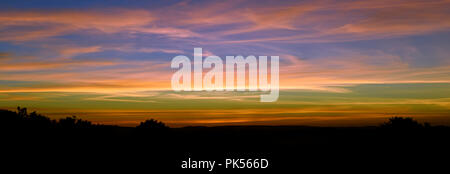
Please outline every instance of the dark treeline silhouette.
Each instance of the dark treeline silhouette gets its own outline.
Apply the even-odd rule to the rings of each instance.
[[[37,113],[36,111],[28,114],[27,108],[18,107],[16,112],[11,111],[7,110],[0,110],[0,120],[2,124],[2,128],[25,129],[48,128],[56,128],[73,129],[84,128],[82,129],[97,128],[116,127],[118,126],[113,126],[98,124],[94,124],[87,120],[77,119],[77,116],[68,117],[57,120],[53,120],[47,117]],[[153,119],[149,119],[142,122],[135,128],[145,130],[153,130],[157,131],[160,130],[165,130],[169,128],[163,123],[159,121]]]
[[[53,120],[47,117],[37,113],[35,111],[28,114],[27,108],[18,107],[16,112],[11,111],[7,110],[0,110],[2,127],[4,128],[6,127],[14,129],[22,129],[53,128],[63,128],[67,129],[80,128],[90,128],[102,126],[102,125],[93,124],[89,121],[75,118],[77,116],[68,117],[61,119],[57,120]]]
[[[404,118],[402,117],[393,117],[389,119],[389,121],[382,124],[381,127],[386,129],[403,130],[414,130],[418,129],[427,128],[431,127],[429,123],[426,123],[422,124],[414,120],[413,118],[409,117]]]
[[[0,121],[2,141],[6,146],[2,150],[12,152],[11,158],[28,159],[41,166],[48,162],[37,160],[44,156],[50,157],[52,165],[69,167],[80,159],[85,163],[99,167],[107,168],[112,166],[138,169],[150,165],[156,168],[173,169],[180,169],[179,162],[189,157],[207,160],[221,160],[232,157],[241,158],[269,158],[273,163],[273,170],[297,168],[296,166],[318,170],[326,170],[317,165],[345,165],[352,164],[370,167],[379,167],[383,164],[401,161],[413,164],[425,159],[429,161],[435,157],[425,155],[440,154],[446,154],[450,148],[450,128],[445,126],[432,126],[427,123],[420,123],[409,117],[394,117],[379,126],[359,127],[320,127],[298,126],[231,126],[170,128],[162,122],[153,119],[145,120],[135,127],[128,127],[94,124],[87,120],[79,119],[74,116],[55,120],[34,112],[28,113],[26,108],[17,107],[17,111],[0,110]]]

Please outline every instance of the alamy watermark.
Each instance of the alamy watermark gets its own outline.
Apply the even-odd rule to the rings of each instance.
[[[246,91],[247,89],[250,91],[270,91],[269,94],[263,94],[259,97],[261,102],[273,102],[277,101],[279,94],[279,56],[270,56],[270,74],[268,74],[268,56],[259,56],[257,60],[255,56],[248,56],[245,58],[242,56],[226,56],[226,68],[225,73],[223,70],[223,62],[221,58],[217,56],[208,56],[203,60],[202,48],[194,48],[194,58],[193,67],[194,71],[192,73],[191,60],[186,56],[180,55],[173,58],[171,64],[171,68],[178,68],[178,71],[173,74],[171,81],[173,90],[176,91],[230,91]],[[203,76],[203,68],[210,68],[212,69]],[[246,74],[248,71],[248,85],[246,85]],[[224,72],[226,78],[225,85],[223,83]],[[270,75],[270,84],[267,82]],[[191,82],[192,78],[193,75],[193,87]],[[248,68],[246,72],[246,65],[248,65]],[[236,76],[235,73],[235,66],[236,68]]]

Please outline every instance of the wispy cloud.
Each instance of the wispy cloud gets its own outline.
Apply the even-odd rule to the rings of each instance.
[[[25,41],[38,39],[55,36],[59,36],[76,32],[88,32],[93,29],[93,32],[98,31],[106,33],[113,33],[122,32],[135,33],[137,32],[155,34],[166,35],[170,37],[191,37],[197,35],[189,30],[167,27],[162,28],[151,26],[156,19],[151,12],[144,10],[116,9],[109,10],[69,10],[65,11],[61,10],[55,11],[50,10],[20,11],[4,11],[0,13],[0,28],[5,31],[1,33],[0,41]]]
[[[416,45],[411,49],[417,49],[412,58],[380,48],[362,48],[355,44],[347,44],[350,41],[396,38],[439,33],[450,29],[450,23],[445,19],[450,18],[449,0],[428,1],[421,0],[343,1],[324,1],[283,2],[275,1],[258,2],[254,1],[209,2],[195,3],[186,1],[150,9],[123,6],[114,8],[98,9],[87,8],[73,9],[26,9],[4,10],[0,13],[0,41],[10,46],[0,50],[0,80],[11,80],[38,81],[50,83],[46,86],[35,86],[19,89],[24,91],[29,90],[89,91],[116,90],[165,89],[170,88],[170,77],[173,72],[169,67],[170,60],[174,54],[190,55],[194,47],[204,47],[204,56],[255,53],[262,55],[280,55],[282,63],[281,74],[281,87],[338,92],[350,92],[338,86],[373,83],[438,83],[450,81],[448,68],[450,64],[447,58],[448,51],[446,43],[434,43],[433,47],[442,49],[439,57],[429,61],[418,59],[424,45]],[[319,55],[308,55],[303,52],[310,52],[312,48],[319,50]],[[324,43],[347,43],[339,48]],[[414,66],[423,62],[432,62],[430,66]],[[402,49],[399,43],[391,49]],[[23,56],[33,57],[24,61]]]

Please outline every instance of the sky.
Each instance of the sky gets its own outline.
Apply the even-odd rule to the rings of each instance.
[[[0,1],[0,109],[11,109],[20,106],[57,118],[73,115],[103,124],[134,125],[148,118],[162,120],[171,126],[248,124],[281,125],[291,124],[328,126],[341,125],[376,125],[393,116],[408,116],[435,124],[450,125],[450,7],[450,0],[405,0],[351,1],[347,0],[283,1],[110,1],[42,1],[30,0],[26,1]],[[280,97],[276,103],[259,103],[259,92],[172,92],[171,87],[171,77],[175,70],[170,68],[171,59],[179,54],[193,58],[193,49],[201,46],[204,56],[215,55],[223,57],[230,55],[280,56]]]

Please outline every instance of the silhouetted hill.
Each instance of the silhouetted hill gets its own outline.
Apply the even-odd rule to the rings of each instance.
[[[221,160],[227,157],[246,158],[269,158],[273,165],[268,171],[301,167],[305,169],[327,170],[319,166],[339,166],[348,164],[371,167],[382,167],[388,163],[394,163],[399,161],[413,163],[436,160],[435,154],[448,155],[450,128],[442,126],[434,126],[419,123],[411,118],[393,117],[380,126],[366,127],[319,127],[297,126],[232,126],[168,128],[164,123],[153,119],[144,121],[135,128],[94,124],[86,120],[79,119],[73,116],[58,120],[54,120],[34,112],[30,113],[24,108],[19,108],[16,112],[5,110],[0,110],[0,121],[2,141],[6,146],[2,150],[12,153],[6,156],[12,160],[21,160],[32,161],[32,165],[42,167],[46,165],[68,167],[76,163],[78,168],[82,168],[92,165],[98,169],[114,167],[129,169],[145,169],[145,165],[153,168],[147,170],[166,169],[179,169],[180,161],[189,157],[210,160]],[[43,156],[49,160],[40,160]],[[447,161],[437,161],[436,164]]]

